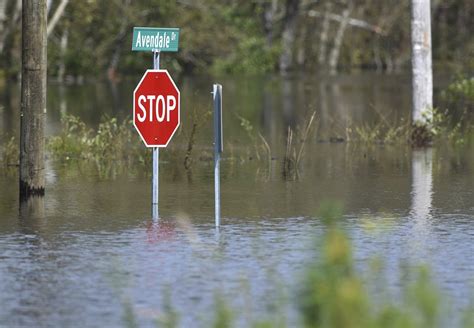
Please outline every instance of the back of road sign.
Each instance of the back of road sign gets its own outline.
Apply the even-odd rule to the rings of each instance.
[[[214,125],[215,153],[223,153],[223,137],[222,114],[222,85],[218,84],[214,84],[213,89],[214,113]]]
[[[132,51],[147,51],[176,52],[178,51],[179,38],[180,28],[162,28],[140,27],[134,27],[133,32]]]

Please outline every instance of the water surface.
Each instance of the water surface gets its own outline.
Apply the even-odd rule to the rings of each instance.
[[[0,326],[75,326],[88,327],[125,325],[123,313],[131,305],[141,326],[152,326],[163,313],[165,294],[169,292],[183,327],[206,326],[214,315],[215,292],[219,291],[242,316],[240,326],[280,309],[291,326],[298,322],[294,302],[304,269],[318,254],[313,247],[325,229],[317,213],[324,200],[339,200],[345,208],[341,224],[353,241],[356,266],[371,286],[368,264],[375,257],[383,258],[386,284],[394,299],[400,298],[401,286],[407,282],[401,266],[427,264],[456,317],[470,302],[474,272],[474,152],[471,146],[415,150],[405,147],[328,142],[331,137],[345,138],[345,130],[356,122],[377,122],[381,117],[394,122],[406,119],[410,108],[409,80],[403,76],[360,75],[336,77],[321,81],[309,78],[284,80],[273,78],[222,79],[224,94],[225,149],[222,165],[222,228],[217,232],[213,225],[212,136],[211,121],[205,121],[198,132],[192,171],[185,171],[182,157],[165,155],[167,151],[184,149],[192,120],[203,116],[210,109],[212,78],[186,78],[178,82],[182,91],[183,125],[181,133],[163,153],[160,169],[160,221],[150,220],[150,178],[147,172],[124,173],[111,177],[103,176],[90,164],[47,162],[47,193],[44,199],[20,206],[17,199],[17,174],[9,170],[0,174]],[[51,86],[48,109],[48,135],[59,133],[61,112],[78,115],[91,126],[97,126],[103,114],[125,118],[130,112],[132,82],[115,85]],[[297,178],[285,179],[282,174],[282,162],[288,125],[297,131],[312,111],[318,114],[317,132],[309,139]],[[0,112],[0,126],[4,135],[17,133],[18,123],[17,93],[3,94],[3,108]],[[273,160],[258,159],[251,134],[258,131],[267,139],[272,151]],[[241,124],[244,117],[252,127],[250,134]]]

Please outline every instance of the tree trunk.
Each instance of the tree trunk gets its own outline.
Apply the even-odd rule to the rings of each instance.
[[[2,5],[0,19],[0,53],[3,52],[8,42],[8,39],[12,39],[16,27],[19,22],[21,7],[21,0],[6,0]]]
[[[62,0],[61,2],[56,9],[51,19],[47,25],[47,36],[50,36],[60,19],[63,15],[66,7],[69,1],[70,0]]]
[[[413,105],[412,120],[413,124],[425,126],[431,122],[432,118],[433,96],[432,62],[431,41],[431,21],[430,0],[412,0],[412,17],[411,21],[412,51],[412,71]]]
[[[46,0],[23,0],[22,29],[22,66],[20,136],[20,199],[24,200],[35,195],[44,195],[45,188],[44,129],[46,114],[46,71],[47,67]]]
[[[69,32],[69,28],[70,27],[66,26],[63,31],[60,41],[60,61],[58,70],[58,74],[57,78],[58,82],[62,84],[64,81],[65,74],[66,70],[66,64],[65,62],[68,43]]]
[[[9,0],[5,5],[5,19],[2,25],[2,28],[0,32],[0,53],[2,62],[1,65],[5,72],[6,80],[14,80],[19,76],[17,68],[14,51],[16,50],[15,43],[15,34],[21,19],[21,0]]]
[[[350,3],[349,6],[343,11],[342,18],[339,28],[336,34],[334,44],[330,54],[329,63],[330,70],[332,74],[336,73],[339,60],[340,52],[345,32],[349,23],[350,18],[350,14],[352,10],[352,6]]]
[[[319,49],[318,58],[318,62],[321,67],[325,64],[326,60],[327,45],[329,32],[330,22],[329,15],[332,9],[332,3],[333,2],[329,1],[325,3],[325,11],[324,18],[322,24],[320,38]]]
[[[122,18],[120,28],[115,40],[113,54],[107,70],[107,76],[110,81],[117,81],[117,69],[120,59],[124,43],[126,39],[128,32],[129,28],[130,28],[128,19],[125,14]],[[131,5],[131,0],[125,0],[122,6],[126,9]]]
[[[279,64],[280,71],[284,73],[288,71],[292,68],[293,64],[293,54],[296,35],[297,20],[299,5],[300,0],[287,0],[286,5],[285,16],[283,26],[284,26],[282,36],[282,51]]]
[[[266,37],[267,46],[271,47],[273,45],[274,33],[274,29],[275,29],[274,25],[276,18],[278,10],[278,0],[271,0],[271,1],[263,3],[263,26]]]
[[[302,67],[305,65],[306,61],[306,48],[308,32],[308,23],[306,22],[302,25],[300,37],[299,40],[299,45],[297,51],[296,61],[298,65],[298,66]]]

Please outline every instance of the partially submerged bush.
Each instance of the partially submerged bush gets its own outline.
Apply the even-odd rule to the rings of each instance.
[[[115,118],[104,116],[96,131],[87,127],[86,124],[77,117],[71,115],[67,115],[62,118],[62,130],[59,135],[51,137],[47,143],[47,147],[51,156],[55,159],[64,161],[77,160],[86,160],[91,161],[96,164],[100,173],[114,172],[119,168],[127,169],[134,165],[146,165],[149,161],[150,155],[137,137],[133,130],[133,126],[129,118],[120,122]]]

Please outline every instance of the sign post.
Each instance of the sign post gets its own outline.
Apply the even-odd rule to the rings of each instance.
[[[178,52],[179,34],[179,28],[162,28],[134,27],[133,34],[132,51],[151,51],[153,55],[153,70],[147,70],[134,91],[133,98],[133,123],[143,141],[147,147],[153,148],[152,204],[152,218],[156,221],[159,217],[158,205],[159,193],[159,147],[166,147],[180,124],[180,92],[168,72],[160,69],[160,52]]]
[[[215,223],[216,227],[220,227],[220,162],[221,154],[223,150],[223,142],[222,119],[222,85],[218,84],[214,84],[213,89],[214,117],[214,171],[215,193]]]
[[[159,217],[158,205],[159,185],[159,147],[153,147],[152,162],[152,219],[156,221]],[[153,67],[155,70],[159,70],[160,62],[160,51],[153,50]]]

